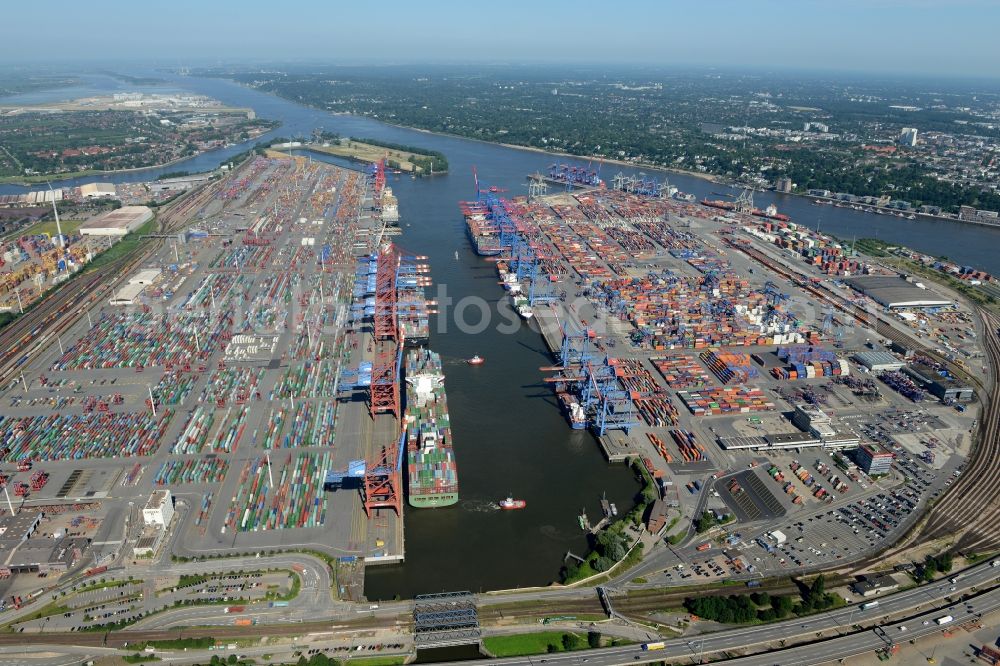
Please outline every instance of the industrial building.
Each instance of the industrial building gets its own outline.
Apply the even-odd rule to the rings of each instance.
[[[39,573],[64,572],[70,569],[83,555],[90,543],[86,538],[64,536],[57,538],[31,538],[17,544],[8,553],[0,553],[0,576],[24,573]]]
[[[843,280],[855,290],[871,298],[883,306],[891,309],[910,308],[929,308],[951,306],[953,302],[928,289],[921,282],[910,282],[903,278],[890,276],[860,276]]]
[[[109,304],[115,306],[127,306],[136,304],[140,295],[145,288],[143,284],[137,284],[129,283],[120,288],[109,300]]]
[[[727,450],[746,450],[759,451],[800,449],[818,447],[837,450],[853,448],[859,445],[860,441],[857,436],[851,434],[835,433],[826,438],[821,438],[808,432],[796,433],[769,434],[762,436],[751,436],[719,437],[718,441],[721,447]]]
[[[41,521],[43,514],[38,512],[23,511],[15,515],[6,515],[0,518],[0,541],[9,541],[20,542],[29,539],[34,533]]]
[[[852,357],[857,363],[867,368],[871,371],[875,373],[887,371],[901,370],[905,365],[905,363],[889,352],[879,351],[868,351],[857,353]]]
[[[826,439],[836,435],[836,431],[832,426],[830,417],[818,407],[800,403],[795,405],[792,420],[793,424],[817,438]]]
[[[99,183],[98,182],[85,184],[79,187],[82,199],[101,198],[113,198],[117,196],[116,186],[112,183]]]
[[[121,208],[98,215],[80,226],[79,231],[82,235],[120,237],[134,231],[153,218],[153,213],[151,209],[145,206],[126,206]]]
[[[647,521],[647,530],[653,534],[659,534],[665,527],[667,523],[668,505],[663,499],[656,499],[652,504]]]
[[[870,476],[888,474],[891,470],[894,454],[874,444],[864,444],[855,449],[854,456],[858,465],[864,472]]]
[[[862,575],[860,579],[851,585],[851,589],[856,593],[864,597],[870,597],[885,592],[890,592],[898,589],[899,584],[893,576],[889,574]]]
[[[150,268],[141,270],[127,281],[131,285],[147,285],[152,284],[161,273],[160,268]]]
[[[970,385],[960,383],[951,377],[945,377],[927,372],[922,368],[907,366],[903,371],[912,378],[930,393],[942,401],[949,402],[968,402],[973,400],[975,396],[975,391]]]
[[[174,510],[172,496],[169,489],[158,489],[153,492],[143,510],[143,516],[144,524],[148,527],[157,527],[164,529],[168,526],[174,514]]]

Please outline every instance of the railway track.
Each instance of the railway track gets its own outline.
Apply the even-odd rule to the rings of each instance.
[[[151,239],[133,253],[119,258],[71,280],[0,331],[0,386],[8,386],[17,379],[19,371],[26,366],[30,358],[42,352],[64,331],[74,324],[90,306],[108,297],[118,282],[161,249],[164,243],[164,239]],[[170,207],[159,219],[160,231],[164,233],[176,232],[188,221],[193,211],[203,209],[214,197],[223,179],[193,191]]]
[[[120,648],[126,644],[133,645],[149,641],[162,641],[189,638],[211,637],[217,639],[226,639],[268,636],[298,636],[313,632],[348,631],[360,631],[387,627],[404,628],[411,625],[409,618],[397,617],[365,617],[343,621],[333,620],[280,624],[250,626],[220,625],[178,629],[152,630],[127,630],[91,632],[0,633],[0,645],[45,644],[90,647],[109,647]]]
[[[799,284],[822,301],[835,307],[883,337],[913,349],[917,349],[946,365],[953,374],[973,385],[984,402],[978,441],[967,461],[965,471],[929,511],[922,525],[914,533],[917,543],[955,536],[955,548],[970,552],[1000,550],[1000,476],[1000,399],[993,397],[987,386],[934,351],[850,301],[834,298],[809,284],[805,276],[779,265],[755,248],[727,240],[730,245],[794,283]],[[976,308],[985,325],[983,341],[994,375],[994,391],[1000,389],[1000,319],[989,311]],[[907,539],[903,545],[885,552],[882,558],[901,554],[913,546],[913,539]]]
[[[979,432],[979,443],[968,460],[965,470],[930,511],[920,534],[927,539],[937,539],[957,535],[956,548],[970,552],[980,552],[1000,549],[1000,455],[1000,399],[994,394],[989,399],[983,410]],[[983,340],[996,382],[995,387],[1000,386],[1000,339],[998,332],[1000,320],[994,315],[980,308],[979,313],[986,325]]]

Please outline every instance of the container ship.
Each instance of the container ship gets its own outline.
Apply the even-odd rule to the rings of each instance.
[[[408,478],[408,504],[416,508],[437,508],[455,504],[458,500],[458,486],[457,467],[452,446],[450,424],[441,359],[438,354],[424,348],[407,351],[405,367],[406,395],[405,424],[407,432]]]
[[[461,206],[465,219],[467,232],[477,254],[481,256],[495,256],[501,253],[499,234],[499,229],[495,222],[487,218],[488,210],[485,205],[479,202],[463,202]]]
[[[778,213],[775,206],[772,204],[765,209],[754,208],[750,210],[751,214],[758,217],[784,222],[790,221],[790,217],[784,214]],[[700,203],[705,206],[730,211],[736,210],[736,203],[731,201],[713,200],[703,199]]]

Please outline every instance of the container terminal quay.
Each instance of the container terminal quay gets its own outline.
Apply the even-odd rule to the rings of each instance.
[[[434,304],[426,257],[410,253],[383,163],[358,170],[270,152],[189,193],[158,215],[155,236],[138,254],[74,278],[3,332],[0,536],[0,621],[27,640],[93,656],[91,636],[121,635],[104,646],[174,637],[181,626],[218,637],[273,636],[291,655],[298,623],[326,651],[384,650],[409,656],[416,648],[466,644],[544,618],[572,629],[577,615],[605,617],[600,630],[636,645],[602,654],[609,664],[664,659],[640,648],[665,640],[673,656],[698,654],[678,640],[710,631],[691,617],[669,618],[656,610],[680,605],[687,589],[730,581],[776,591],[794,590],[787,578],[825,571],[846,604],[859,609],[869,595],[890,595],[907,582],[911,547],[937,543],[970,555],[997,552],[997,408],[989,399],[1000,357],[997,317],[938,285],[912,278],[742,197],[726,210],[671,195],[667,188],[623,177],[610,186],[553,187],[556,181],[533,180],[527,198],[479,183],[455,213],[468,233],[472,251],[496,272],[498,303],[540,334],[551,351],[545,382],[569,429],[592,430],[609,464],[633,464],[653,495],[636,524],[620,525],[632,508],[603,502],[601,514],[570,517],[593,536],[617,523],[640,558],[605,573],[588,553],[567,553],[567,562],[584,575],[571,585],[501,593],[437,592],[403,602],[368,602],[363,596],[364,569],[404,562],[407,511],[442,512],[462,501],[462,447],[476,444],[451,439],[446,366],[433,349]],[[890,618],[948,607],[958,587],[981,617],[994,611],[995,568],[986,563],[970,568],[967,582],[918,596],[903,591]],[[836,629],[834,625],[760,636],[762,650]],[[719,630],[709,651],[748,645]],[[485,349],[468,363],[502,362],[502,351]],[[516,497],[496,497],[500,509],[532,510]],[[899,568],[870,576],[882,558]],[[56,613],[44,609],[64,591]]]

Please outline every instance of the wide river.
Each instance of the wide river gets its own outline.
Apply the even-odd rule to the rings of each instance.
[[[461,503],[449,509],[406,511],[406,564],[367,570],[366,593],[373,599],[461,589],[482,590],[547,584],[556,578],[566,551],[583,554],[587,546],[576,520],[581,508],[598,517],[601,494],[627,511],[638,488],[629,469],[606,464],[590,434],[570,431],[539,368],[551,362],[540,336],[525,325],[513,334],[500,334],[491,327],[480,333],[462,332],[451,317],[440,319],[430,343],[445,361],[448,394],[461,489]],[[365,118],[332,114],[303,106],[223,80],[171,76],[166,86],[138,88],[104,76],[85,76],[80,87],[32,93],[4,99],[0,103],[42,103],[77,97],[140,89],[151,92],[182,90],[208,95],[228,105],[253,108],[258,116],[283,122],[269,136],[306,137],[317,127],[346,136],[371,137],[440,151],[448,157],[451,173],[430,179],[389,178],[398,199],[405,233],[398,240],[408,251],[428,256],[434,283],[456,302],[464,296],[478,296],[495,305],[501,294],[492,265],[472,254],[456,202],[474,197],[471,169],[476,166],[481,183],[507,188],[511,195],[525,193],[525,175],[546,168],[554,159],[544,154],[396,127]],[[994,272],[1000,272],[1000,230],[943,221],[907,220],[812,204],[801,197],[763,193],[754,197],[763,206],[772,201],[793,220],[845,238],[877,237]],[[252,144],[215,151],[169,167],[97,178],[113,182],[149,180],[166,171],[211,169]],[[670,183],[701,198],[725,187],[681,174],[669,174]],[[529,502],[525,511],[500,512],[491,505],[509,492]],[[462,360],[478,353],[488,360],[483,366],[469,367]],[[605,164],[602,174],[607,181],[619,170],[631,173],[638,171]],[[24,191],[22,187],[0,184],[0,194]],[[96,180],[92,177],[52,184],[71,185]]]

